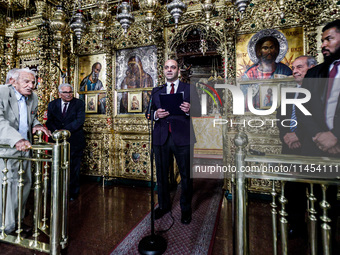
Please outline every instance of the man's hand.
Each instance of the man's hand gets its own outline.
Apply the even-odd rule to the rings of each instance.
[[[340,154],[340,145],[338,144],[335,146],[330,148],[327,152],[331,154]]]
[[[294,142],[289,145],[289,148],[292,149],[297,149],[301,147],[301,143],[298,141],[296,142]]]
[[[165,109],[160,108],[158,109],[157,110],[155,116],[156,119],[160,118],[164,118],[168,116],[170,114],[167,110],[166,112]]]
[[[292,133],[287,133],[283,138],[284,142],[287,144],[290,149],[296,149],[301,147],[301,144],[298,137],[297,136],[295,132],[290,132]]]
[[[190,103],[186,102],[183,102],[180,106],[180,108],[183,112],[188,113],[189,113],[190,109]]]
[[[321,132],[317,133],[315,137],[313,137],[313,140],[316,144],[320,150],[324,151],[328,151],[328,150],[336,145],[338,141],[337,137],[335,137],[333,133],[329,131],[325,132]]]
[[[16,149],[19,151],[28,151],[31,147],[31,143],[28,141],[24,139],[22,139],[18,141],[15,145]]]
[[[49,130],[45,127],[40,125],[37,125],[33,127],[32,133],[34,133],[40,130],[41,131],[45,133],[48,137],[51,136],[51,131]]]

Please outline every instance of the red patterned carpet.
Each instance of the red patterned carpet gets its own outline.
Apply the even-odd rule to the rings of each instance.
[[[163,254],[178,254],[183,255],[188,254],[210,254],[212,247],[219,216],[220,209],[223,196],[223,192],[222,188],[223,180],[216,180],[194,179],[194,193],[192,205],[193,210],[192,221],[189,225],[184,225],[180,222],[181,214],[179,202],[180,194],[180,185],[174,195],[172,212],[167,214],[155,222],[155,233],[164,237],[167,241],[167,251]],[[144,237],[151,234],[150,212],[148,213],[137,226],[133,228],[130,232],[114,249],[110,255],[138,254],[138,245],[140,240]],[[167,232],[162,232],[170,227],[173,221],[171,214],[174,219],[174,225]]]

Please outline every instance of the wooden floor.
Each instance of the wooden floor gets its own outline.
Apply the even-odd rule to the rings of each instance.
[[[70,202],[70,214],[69,245],[67,249],[62,252],[62,254],[73,255],[108,255],[115,245],[126,236],[129,232],[144,216],[150,209],[150,188],[119,185],[107,186],[103,187],[100,182],[88,181],[84,181],[81,188],[81,193],[77,200]],[[249,249],[251,255],[268,255],[273,254],[272,249],[271,218],[269,201],[256,199],[250,199],[249,204],[249,226],[250,244]],[[224,199],[223,202],[212,253],[213,255],[226,254],[232,254],[231,202]],[[305,237],[298,237],[289,241],[289,255],[294,254],[298,255],[307,254],[307,243]],[[43,254],[45,253],[36,252],[7,244],[0,243],[0,255],[14,255]],[[27,207],[31,211],[30,202]]]

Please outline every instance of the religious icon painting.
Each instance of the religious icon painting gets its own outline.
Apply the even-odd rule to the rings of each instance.
[[[98,111],[98,99],[97,101],[98,95],[96,94],[86,94],[85,97],[85,113],[97,113]]]
[[[156,86],[157,78],[157,50],[156,46],[148,46],[146,47],[142,47],[130,49],[117,50],[116,61],[116,78],[117,100],[117,110],[118,114],[136,113],[141,112],[144,108],[143,102],[140,100],[140,110],[133,110],[129,108],[129,103],[128,92],[134,92],[142,90],[150,91]],[[144,95],[148,95],[146,91]]]
[[[79,60],[78,69],[78,80],[76,84],[78,84],[78,92],[80,93],[84,92],[93,91],[106,90],[106,61],[105,54],[99,54],[95,55],[80,56],[78,60]]]
[[[237,78],[244,80],[266,79],[281,78],[286,78],[287,76],[291,76],[291,65],[295,58],[304,54],[303,33],[303,28],[301,27],[278,30],[274,29],[265,29],[256,33],[248,34],[242,34],[237,36],[236,49],[236,74]],[[267,63],[271,61],[276,63],[275,70],[266,70],[265,66],[261,65],[261,61]],[[273,47],[274,52],[268,54],[265,49]]]
[[[143,107],[142,102],[142,93],[141,91],[139,92],[128,92],[128,112],[142,112]]]
[[[269,109],[273,107],[275,107],[275,109],[279,106],[280,96],[278,88],[278,86],[273,84],[269,85],[262,84],[260,87],[260,109]],[[273,104],[276,104],[276,106],[273,106]]]

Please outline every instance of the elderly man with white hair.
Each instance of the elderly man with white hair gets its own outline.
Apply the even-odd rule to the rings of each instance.
[[[41,125],[37,118],[38,97],[33,91],[36,81],[34,72],[28,69],[18,69],[10,72],[9,80],[11,84],[6,84],[0,87],[0,144],[10,145],[11,149],[0,149],[2,156],[29,156],[29,151],[32,141],[32,134],[39,130],[43,131],[46,135],[50,136],[51,132]],[[5,215],[5,231],[8,233],[15,229],[18,213],[18,197],[17,190],[19,175],[18,176],[19,162],[16,160],[8,160],[7,164],[8,174],[7,172],[8,184],[7,203]],[[24,162],[23,166],[25,171],[24,176],[23,201],[24,206],[26,202],[31,188],[31,170],[29,162]],[[0,158],[0,169],[4,169],[5,165],[4,160]],[[0,211],[0,222],[2,225],[2,211]],[[0,178],[3,179],[3,173],[0,171]],[[2,208],[2,201],[0,198],[0,208]],[[2,189],[0,189],[0,197],[2,197]],[[22,207],[23,211],[25,206]]]

